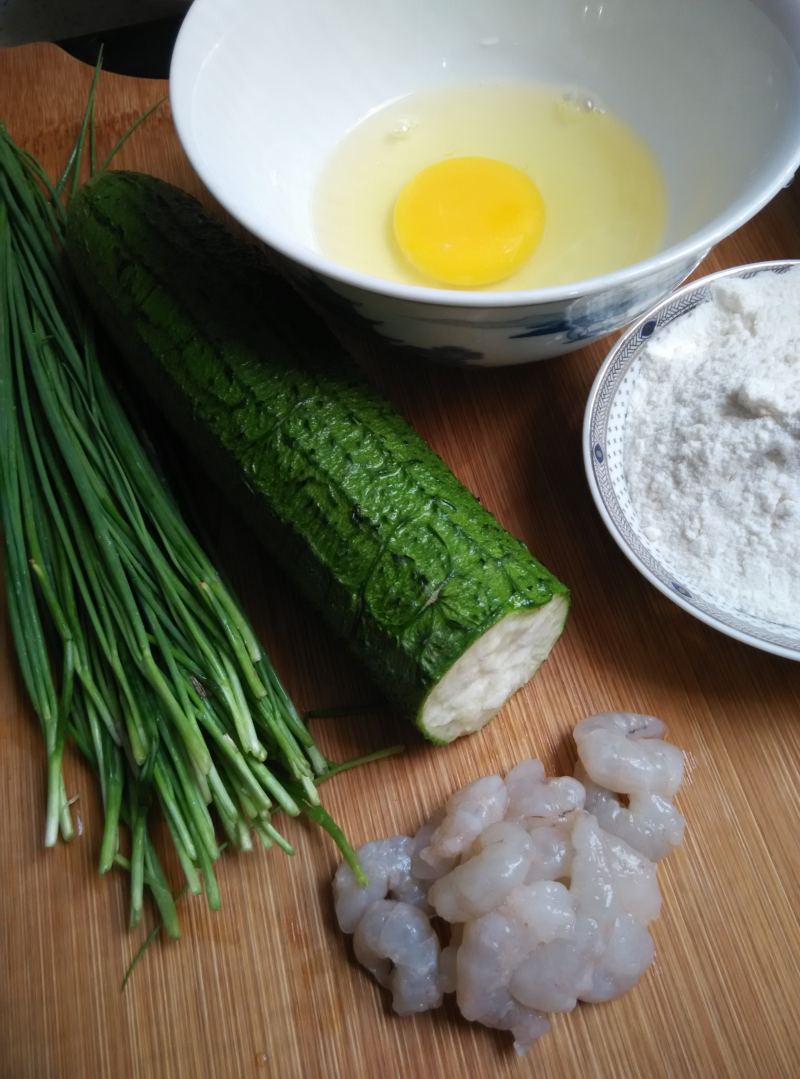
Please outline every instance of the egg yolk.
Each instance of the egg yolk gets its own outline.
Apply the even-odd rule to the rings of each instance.
[[[483,157],[459,157],[440,161],[419,172],[403,188],[394,206],[393,223],[395,238],[404,256],[423,275],[441,284],[464,288],[473,288],[495,283],[509,276],[524,263],[541,239],[545,217],[543,200],[537,186],[520,170],[502,161]]]

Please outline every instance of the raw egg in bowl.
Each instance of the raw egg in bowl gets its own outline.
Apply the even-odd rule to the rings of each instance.
[[[180,138],[199,175],[223,206],[256,236],[288,258],[296,277],[320,301],[364,319],[381,335],[431,359],[454,363],[509,364],[544,358],[581,346],[631,321],[681,282],[714,244],[748,220],[792,177],[800,159],[800,15],[782,0],[464,0],[456,4],[418,0],[302,0],[290,5],[271,0],[195,0],[178,37],[171,73],[171,100]]]

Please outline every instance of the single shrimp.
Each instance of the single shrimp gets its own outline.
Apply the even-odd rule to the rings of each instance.
[[[356,959],[385,987],[391,989],[393,1008],[400,1015],[409,1015],[437,1007],[443,1002],[439,966],[440,945],[427,916],[415,906],[397,900],[377,900],[370,906],[357,925],[353,940]]]
[[[594,919],[602,929],[607,929],[620,914],[631,914],[640,922],[647,924],[659,915],[661,899],[654,864],[620,839],[603,831],[593,816],[585,812],[578,815],[572,834],[573,854],[570,889],[575,899],[577,915]]]
[[[523,761],[514,767],[505,780],[510,798],[505,819],[512,820],[535,818],[557,819],[583,807],[585,794],[581,784],[570,776],[546,779],[543,765],[540,761],[532,759]]]
[[[516,1053],[524,1054],[535,1040],[549,1029],[549,1022],[537,1011],[525,1008],[510,993],[509,984],[516,969],[526,955],[517,938],[517,928],[513,919],[495,910],[470,922],[465,926],[462,940],[457,953],[457,976],[456,981],[457,1003],[464,1017],[493,1028],[512,1031]]]
[[[514,888],[524,882],[531,862],[532,845],[528,833],[518,824],[510,822],[499,822],[488,827],[479,837],[475,845],[477,853],[432,884],[427,897],[438,915],[452,922],[462,922],[479,916],[497,907]]]
[[[413,840],[405,835],[365,843],[357,852],[362,866],[368,878],[367,887],[360,885],[349,866],[344,862],[337,868],[333,882],[334,903],[337,920],[341,930],[346,933],[353,933],[365,912],[376,901],[391,897],[427,911],[426,888],[412,876],[411,868],[413,848]]]
[[[595,966],[603,951],[603,944],[597,921],[584,917],[575,919],[570,931],[557,938],[539,945],[520,965],[513,974],[509,986],[512,995],[523,1006],[545,1012],[567,1012],[573,1010],[582,996],[592,991]]]
[[[656,793],[630,793],[627,808],[622,803],[618,795],[596,784],[588,775],[580,760],[575,768],[575,776],[586,789],[586,810],[594,815],[603,830],[618,837],[652,861],[657,861],[663,858],[682,842],[685,824],[683,817],[670,801]]]
[[[669,800],[680,787],[683,770],[683,754],[677,747],[662,741],[667,729],[662,721],[653,717],[629,713],[612,712],[591,716],[578,723],[574,730],[579,758],[590,778],[598,785],[614,792],[628,794],[656,794]]]
[[[615,919],[602,954],[593,969],[590,986],[579,993],[579,999],[589,1002],[604,1002],[621,995],[633,987],[652,963],[654,956],[654,947],[652,938],[646,927],[631,914],[624,914]]]
[[[476,839],[489,825],[503,820],[508,803],[508,792],[501,776],[494,775],[481,778],[453,793],[445,804],[444,815],[430,836],[428,844],[419,848],[418,855],[420,860],[435,869],[448,860],[453,861],[470,848]]]

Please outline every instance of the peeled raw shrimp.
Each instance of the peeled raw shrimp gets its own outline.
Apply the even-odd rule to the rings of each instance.
[[[623,806],[618,795],[594,783],[579,760],[575,770],[575,776],[586,789],[586,810],[595,816],[602,829],[620,838],[652,861],[658,861],[670,853],[682,841],[685,823],[682,815],[667,799],[656,793],[630,793],[628,807]]]
[[[572,832],[573,854],[571,877],[571,891],[575,899],[577,914],[596,920],[601,929],[609,929],[620,914],[631,914],[645,925],[659,915],[661,899],[657,881],[655,865],[620,839],[602,831],[594,817],[584,812],[578,815]]]
[[[439,942],[426,915],[419,909],[404,902],[391,900],[379,900],[372,903],[357,925],[353,941],[356,958],[373,974],[380,984],[391,990],[394,1010],[402,1016],[438,1007],[443,1002],[439,970]]]
[[[543,763],[532,759],[520,762],[506,777],[506,786],[510,797],[505,819],[514,820],[531,817],[556,819],[584,806],[584,790],[578,781],[568,776],[546,780]]]
[[[517,938],[522,946],[534,947],[561,937],[569,936],[574,932],[576,919],[575,901],[569,891],[564,885],[554,881],[541,880],[534,883],[515,887],[498,909],[514,921],[517,928]]]
[[[497,907],[514,888],[524,882],[531,862],[532,845],[527,831],[518,824],[510,822],[499,822],[489,826],[480,836],[475,844],[476,854],[433,883],[427,897],[438,915],[453,923],[477,917]]]
[[[458,859],[457,855],[445,857],[431,849],[431,840],[445,817],[445,812],[442,808],[434,814],[429,820],[424,823],[414,836],[411,869],[413,875],[416,879],[427,882],[435,880],[451,870]]]
[[[515,1001],[505,1014],[502,1025],[494,1024],[497,1029],[509,1030],[514,1038],[513,1046],[516,1053],[520,1056],[524,1056],[538,1038],[550,1030],[550,1023],[540,1012],[522,1007]]]
[[[618,912],[631,915],[644,925],[648,924],[659,916],[661,907],[661,896],[658,884],[655,864],[619,838],[601,831],[612,875],[615,907]]]
[[[523,961],[513,974],[509,987],[514,998],[525,1007],[548,1012],[572,1011],[582,995],[592,991],[595,965],[604,948],[598,924],[591,918],[576,918],[570,931],[561,937],[540,945]]]
[[[584,914],[578,915],[578,893],[555,881],[541,880],[514,890],[500,909],[514,924],[518,948],[518,963],[509,981],[509,992],[522,1007],[539,1011],[568,1011],[575,1007],[580,994],[591,989],[594,963],[604,947],[598,922]],[[598,850],[592,862],[587,856],[586,847],[590,850],[595,837],[589,826],[583,825],[575,843],[571,834],[587,815],[579,812],[559,826],[560,841],[569,846],[570,859],[574,856],[579,859],[577,881],[580,887],[588,874],[602,867],[607,877],[606,898],[612,897],[612,871],[605,850]],[[542,829],[531,831],[533,838]]]
[[[566,977],[569,984],[588,989],[591,985],[591,966],[587,954],[580,954],[580,973],[577,977],[569,965],[569,953],[550,952],[555,943],[567,942],[577,958],[575,902],[567,888],[555,882],[540,881],[513,890],[500,908],[465,927],[458,963],[459,1006],[472,1012],[481,1011],[481,1022],[487,1022],[487,1015],[496,1021],[498,1012],[519,1022],[522,1014],[534,1015],[541,1010],[539,1002],[546,1001],[550,1010],[560,1010],[549,1005],[557,997],[551,985],[555,977],[550,973],[553,958],[560,958],[559,977]],[[575,1006],[577,988],[569,1005],[564,1002],[563,1011]],[[523,1012],[509,1008],[509,997]],[[484,969],[484,981],[479,975],[481,963]],[[563,992],[556,1000],[563,1002]]]
[[[633,987],[651,964],[654,956],[654,945],[647,928],[632,915],[627,913],[621,915],[615,920],[607,937],[603,952],[593,969],[590,986],[579,993],[579,999],[589,1002],[603,1002],[615,998]]]
[[[533,818],[523,822],[531,838],[532,850],[532,857],[525,883],[531,883],[537,880],[561,880],[568,877],[571,863],[572,851],[570,839],[571,825],[569,820],[554,822]]]
[[[683,754],[678,748],[663,741],[666,728],[663,722],[653,717],[629,713],[612,712],[591,716],[578,723],[574,730],[579,758],[589,776],[596,784],[609,790],[630,795],[655,793],[664,798],[671,798],[680,786],[683,768]]]
[[[664,725],[651,717],[612,713],[588,718],[575,729],[579,760],[575,776],[547,781],[540,761],[524,760],[505,779],[489,775],[453,794],[444,807],[423,824],[414,838],[400,837],[365,845],[358,853],[371,880],[368,889],[360,889],[347,866],[340,867],[334,881],[337,915],[344,930],[355,928],[355,956],[393,993],[394,1009],[403,1015],[437,1006],[445,992],[455,992],[460,1010],[467,1019],[513,1033],[516,1051],[523,1054],[549,1026],[542,1012],[571,1011],[579,1001],[606,1001],[634,986],[653,958],[653,943],[646,926],[658,915],[661,902],[654,863],[681,841],[684,820],[670,802],[682,774],[682,754],[663,742]],[[442,950],[430,923],[431,910],[450,923],[450,940]]]
[[[517,1053],[524,1053],[537,1038],[549,1029],[549,1023],[538,1011],[527,1009],[514,999],[508,987],[515,970],[525,956],[517,938],[517,928],[513,919],[497,911],[493,911],[470,922],[465,926],[461,943],[457,953],[457,1003],[464,1017],[493,1028],[513,1031]]]
[[[411,876],[411,867],[413,840],[405,836],[396,836],[385,839],[369,842],[359,849],[359,858],[369,881],[366,887],[360,886],[350,867],[344,862],[337,869],[333,881],[334,903],[337,919],[342,932],[353,933],[365,912],[377,900],[383,900],[389,896],[428,911],[425,887]]]
[[[418,859],[436,871],[449,862],[448,868],[458,856],[468,849],[487,826],[503,820],[508,803],[508,792],[501,776],[494,775],[481,778],[454,793],[446,803],[443,817],[430,836],[427,846],[419,846]]]

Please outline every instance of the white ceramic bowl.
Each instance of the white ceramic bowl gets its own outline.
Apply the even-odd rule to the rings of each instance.
[[[800,262],[790,261],[754,264],[712,274],[679,290],[649,312],[618,341],[599,370],[588,400],[583,431],[584,462],[591,491],[603,520],[617,544],[645,578],[674,602],[701,620],[732,637],[766,651],[800,661],[800,631],[763,620],[719,602],[711,592],[682,580],[679,568],[667,565],[656,553],[637,523],[628,493],[624,473],[624,433],[630,398],[641,364],[643,350],[665,326],[685,316],[709,297],[711,283],[721,278],[733,276],[748,278],[761,273],[782,273]]]
[[[179,136],[197,172],[220,203],[256,236],[287,257],[319,298],[364,318],[387,338],[447,362],[484,364],[525,362],[569,351],[626,324],[679,284],[715,243],[748,220],[792,177],[800,161],[800,8],[794,0],[338,0],[195,0],[179,34],[171,70],[171,101]],[[317,247],[311,211],[313,189],[326,159],[347,131],[376,107],[413,92],[458,83],[520,79],[580,88],[598,97],[644,137],[658,156],[666,179],[670,208],[666,239],[656,256],[613,273],[569,285],[523,292],[438,290],[382,280],[331,262]]]

